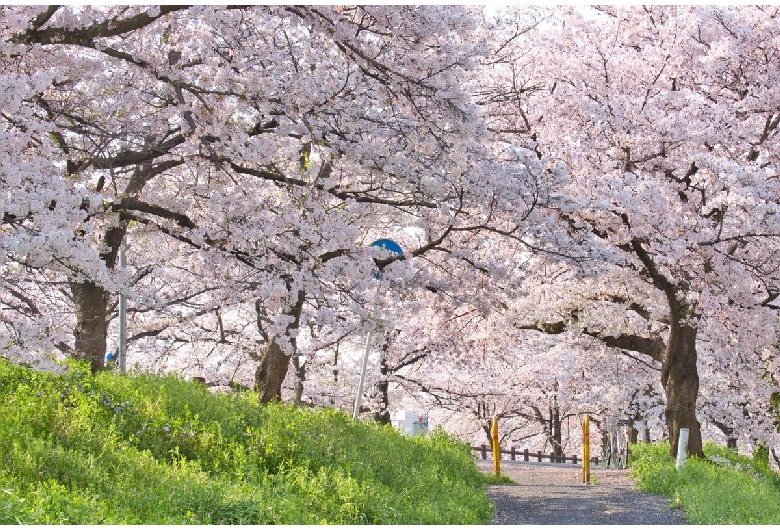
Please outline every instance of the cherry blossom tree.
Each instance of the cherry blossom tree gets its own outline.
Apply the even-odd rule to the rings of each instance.
[[[109,323],[106,317],[116,291],[145,287],[159,291],[130,294],[141,331],[130,338],[189,347],[203,340],[221,345],[230,343],[223,313],[241,315],[234,324],[250,335],[237,350],[258,360],[255,381],[263,402],[278,398],[301,327],[311,324],[330,326],[334,307],[345,302],[365,315],[374,267],[385,268],[396,259],[369,248],[372,239],[414,229],[414,236],[401,237],[406,260],[432,253],[464,263],[479,255],[486,240],[475,233],[495,231],[507,215],[524,221],[539,202],[540,173],[525,165],[531,154],[521,149],[490,150],[483,113],[468,87],[487,48],[480,30],[478,12],[466,9],[421,8],[261,7],[254,8],[118,7],[4,8],[3,42],[9,103],[3,128],[18,139],[8,154],[30,164],[4,176],[4,250],[10,261],[55,275],[73,312],[74,343],[69,353],[89,360],[94,371],[102,368]],[[115,271],[121,243],[137,231],[146,235],[135,238],[127,273]],[[214,318],[216,334],[207,337],[202,320]],[[29,190],[30,199],[15,193],[19,187]]]
[[[0,14],[0,136],[0,334],[4,354],[31,363],[58,354],[85,359],[98,371],[116,332],[116,295],[122,291],[129,299],[131,365],[200,375],[213,384],[255,387],[262,403],[277,399],[351,407],[366,333],[375,339],[364,410],[384,422],[391,406],[406,399],[437,409],[465,434],[483,437],[488,416],[500,414],[508,441],[536,436],[562,453],[577,443],[561,432],[565,416],[618,414],[654,423],[662,411],[674,454],[680,426],[691,429],[689,452],[701,455],[701,419],[729,440],[768,439],[774,420],[768,404],[777,391],[780,222],[778,178],[777,7],[648,7],[550,10],[516,7],[489,17],[476,8],[431,6],[265,6],[225,8],[209,6],[6,6]],[[370,244],[391,237],[405,250],[397,257]],[[127,268],[117,266],[121,245],[127,249]]]
[[[666,397],[666,421],[675,454],[679,427],[690,428],[689,453],[701,456],[701,439],[697,408],[700,355],[728,356],[728,351],[707,350],[714,337],[701,335],[713,320],[726,319],[733,328],[757,321],[764,330],[764,349],[777,343],[778,243],[777,115],[776,8],[603,8],[587,19],[575,10],[557,12],[557,23],[535,34],[534,45],[545,51],[546,62],[517,61],[511,73],[520,97],[516,114],[545,157],[565,163],[572,179],[571,191],[581,203],[575,210],[560,213],[571,231],[590,235],[589,263],[579,262],[588,275],[600,278],[585,290],[574,269],[563,283],[576,296],[564,296],[558,311],[560,320],[545,318],[518,324],[550,332],[573,326],[615,348],[644,355],[661,364],[661,381]]]

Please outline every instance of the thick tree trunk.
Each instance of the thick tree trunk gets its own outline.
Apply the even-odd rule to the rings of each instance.
[[[638,443],[639,432],[632,424],[629,431],[629,443],[634,444]]]
[[[103,369],[106,352],[107,333],[108,327],[107,310],[109,299],[109,293],[102,288],[91,282],[80,283],[76,282],[70,282],[77,322],[74,330],[75,346],[75,358],[88,360],[93,373]]]
[[[668,344],[668,348],[662,370],[662,382],[666,395],[666,424],[669,431],[670,445],[670,455],[675,458],[678,450],[679,428],[689,428],[689,433],[687,455],[703,457],[701,430],[701,426],[696,417],[696,403],[699,386],[699,378],[697,368],[697,357],[696,344],[697,328],[689,324],[677,324],[673,322]]]
[[[91,282],[82,282],[71,281],[70,285],[73,297],[77,322],[74,332],[76,357],[89,360],[93,373],[104,368],[106,349],[108,322],[108,306],[111,294]],[[172,166],[167,163],[157,164],[148,161],[137,165],[123,193],[125,199],[134,198],[139,195],[150,180]],[[100,255],[107,268],[111,270],[115,268],[120,248],[127,232],[128,222],[125,220],[107,230],[103,236],[103,245],[105,249]],[[156,148],[151,137],[145,143],[145,152],[150,153],[155,152],[160,156],[171,148]],[[103,188],[102,182],[97,191]]]
[[[89,281],[83,282],[70,281],[70,286],[73,297],[74,309],[77,321],[74,329],[75,349],[74,357],[78,359],[85,359],[89,361],[93,373],[103,369],[106,354],[108,327],[108,305],[112,295],[104,289]],[[104,237],[104,244],[108,250],[100,256],[110,270],[115,267],[118,254],[126,229],[125,225],[108,230]]]
[[[286,354],[277,342],[276,335],[272,335],[260,354],[260,363],[255,373],[255,389],[259,394],[259,400],[261,404],[265,404],[275,401],[281,401],[281,388],[289,367],[290,356]]]
[[[333,366],[332,371],[333,381],[334,385],[337,385],[339,381],[339,370],[338,366],[339,356],[339,343],[337,343],[334,350],[334,356],[332,366]],[[333,406],[335,406],[336,400],[334,394],[331,394],[330,403]]]
[[[294,337],[289,338],[294,351],[292,355],[287,355],[277,342],[277,335],[271,335],[268,340],[260,355],[259,363],[255,373],[255,389],[259,394],[259,403],[264,404],[274,401],[281,401],[281,388],[287,373],[292,356],[296,355],[297,345]],[[296,302],[286,313],[294,318],[287,326],[288,332],[298,328],[305,298],[305,293],[298,290]],[[256,303],[256,311],[260,312],[260,306]],[[260,328],[260,321],[258,317],[258,328]]]

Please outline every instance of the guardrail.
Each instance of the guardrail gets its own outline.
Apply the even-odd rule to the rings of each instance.
[[[509,455],[511,461],[520,461],[529,462],[533,459],[538,462],[542,462],[546,459],[554,463],[566,463],[570,462],[575,465],[582,462],[582,458],[576,455],[572,456],[556,455],[553,453],[546,454],[541,451],[532,452],[527,449],[520,451],[513,447],[509,450],[501,449],[502,460],[504,460],[503,455]],[[487,460],[489,447],[485,444],[479,446],[470,448],[478,453],[482,460]],[[598,456],[590,458],[590,462],[598,465],[599,461]],[[518,457],[522,457],[520,460]]]

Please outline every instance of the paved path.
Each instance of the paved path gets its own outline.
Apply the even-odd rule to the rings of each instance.
[[[561,524],[680,525],[685,523],[680,510],[670,508],[668,500],[659,496],[638,492],[629,476],[630,470],[618,470],[595,467],[591,468],[591,477],[595,477],[596,484],[586,485],[581,483],[581,467],[570,464],[530,463],[510,463],[502,460],[501,472],[516,481],[517,485],[488,486],[488,495],[496,506],[493,524],[532,524],[536,525]],[[486,472],[493,473],[492,461],[478,461],[478,465]]]

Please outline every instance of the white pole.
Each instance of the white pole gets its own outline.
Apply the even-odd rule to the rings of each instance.
[[[678,449],[676,465],[676,469],[680,469],[684,465],[686,457],[689,434],[689,428],[680,428],[678,440]]]
[[[359,415],[360,408],[367,365],[371,344],[373,330],[370,330],[367,335],[365,349],[362,364],[360,378],[354,405],[353,414],[353,419],[357,420]],[[372,319],[374,326],[376,326],[378,314],[378,306],[377,299],[379,294],[380,284],[379,280],[377,279],[376,289],[374,299],[374,305]]]
[[[126,373],[126,295],[120,290],[119,297],[119,366],[121,375]],[[126,266],[125,249],[125,245],[121,244],[119,256],[121,270],[125,270]]]

